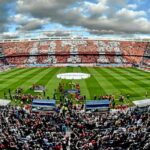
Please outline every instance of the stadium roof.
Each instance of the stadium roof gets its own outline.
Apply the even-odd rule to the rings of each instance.
[[[78,30],[74,30],[70,31],[64,30],[52,30],[50,31],[46,31],[22,32],[16,33],[18,32],[12,33],[6,33],[0,34],[0,42],[9,41],[21,41],[28,40],[26,41],[38,40],[86,40],[90,39],[95,40],[117,40],[142,41],[150,41],[150,38],[146,36],[133,34],[126,34],[128,35],[122,34],[110,34],[104,35],[106,34],[99,35],[95,35],[87,33],[89,32]]]

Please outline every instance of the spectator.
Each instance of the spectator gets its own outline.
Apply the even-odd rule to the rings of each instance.
[[[92,112],[88,113],[84,112],[80,113],[78,111],[79,107],[73,108],[75,107],[71,106],[66,109],[66,105],[62,108],[65,110],[63,116],[60,111],[50,112],[49,114],[45,115],[41,113],[28,113],[22,109],[11,106],[0,106],[0,148],[3,149],[45,149],[59,150],[61,149],[65,150],[69,148],[72,150],[77,150],[81,149],[90,150],[98,150],[115,149],[120,150],[131,149],[139,149],[148,150],[150,147],[150,135],[149,137],[150,127],[149,108],[137,108],[128,110],[127,112],[107,113]]]

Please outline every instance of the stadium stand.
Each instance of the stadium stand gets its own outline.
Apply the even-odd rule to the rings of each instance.
[[[125,42],[121,42],[121,47],[123,54],[124,58],[125,58],[127,63],[131,63],[131,62],[136,64],[140,64],[140,62],[141,62],[145,51],[148,43],[146,42],[129,42],[123,41]]]
[[[32,149],[51,150],[107,150],[133,150],[137,149],[146,150],[150,149],[150,120],[149,118],[150,108],[146,107],[142,108],[128,108],[128,104],[124,106],[120,105],[113,107],[122,110],[115,113],[111,112],[105,112],[89,111],[85,112],[83,104],[78,107],[74,106],[71,101],[68,100],[66,104],[58,104],[55,110],[47,113],[43,112],[38,113],[34,113],[18,107],[10,106],[0,106],[0,149],[18,149],[16,150],[24,149],[28,150]],[[147,42],[125,41],[88,40],[49,40],[17,42],[5,42],[0,44],[1,49],[0,62],[0,72],[9,69],[9,65],[14,65],[21,66],[21,65],[37,67],[41,66],[42,67],[49,65],[58,64],[98,64],[116,66],[137,65],[141,65],[147,68],[150,64],[150,44]],[[31,100],[35,97],[31,95],[23,95],[20,99]]]
[[[149,42],[144,53],[142,60],[140,64],[140,68],[143,70],[148,71],[150,71],[150,45]]]
[[[0,66],[4,65],[3,64],[3,60],[1,58],[0,60]]]
[[[130,150],[139,149],[148,150],[150,147],[150,137],[149,135],[150,131],[149,108],[138,108],[130,109],[126,112],[108,113],[91,112],[89,113],[79,112],[83,108],[79,108],[69,105],[66,107],[62,106],[57,108],[56,111],[53,111],[47,114],[37,113],[31,113],[27,112],[23,109],[10,106],[0,106],[0,124],[1,128],[0,133],[0,149],[17,149],[15,150],[23,149],[38,149],[65,150],[82,150],[80,149],[89,150],[102,150],[111,149],[124,150],[128,149]]]
[[[8,56],[19,55],[23,55],[28,54],[29,55],[32,50],[33,43],[31,42],[6,42],[5,44],[5,41],[2,45],[3,47],[3,51],[4,55]]]
[[[144,54],[143,61],[143,65],[148,66],[150,66],[150,44],[148,44],[147,48]]]
[[[72,39],[68,40],[46,40],[18,42],[7,42],[1,43],[3,54],[10,65],[11,64],[21,65],[24,64],[56,64],[54,63],[61,64],[65,64],[69,63],[74,64],[79,63],[84,64],[94,64],[92,63],[99,64],[133,64],[140,65],[143,61],[143,63],[148,64],[149,62],[149,53],[150,47],[148,42],[130,41],[117,41],[95,40],[75,40]]]

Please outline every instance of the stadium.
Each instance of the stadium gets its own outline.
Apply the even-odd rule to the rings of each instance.
[[[46,31],[41,29],[37,31],[21,31],[16,29],[17,32],[9,35],[2,31],[0,27],[1,34],[0,35],[0,149],[9,150],[13,149],[18,150],[82,150],[148,150],[150,147],[150,38],[132,37],[120,37],[111,36],[98,35],[97,30],[93,29],[96,34],[84,32],[83,30],[56,30]],[[101,2],[95,6],[100,8],[110,0],[98,0]],[[38,6],[41,10],[48,9],[43,4],[37,0]],[[27,26],[22,21],[17,29]],[[1,22],[5,19],[0,17],[0,25],[4,26]],[[23,6],[21,0],[16,4]],[[29,23],[32,19],[36,22],[33,18],[29,18]],[[88,2],[86,6],[88,5],[93,2]],[[35,8],[32,8],[31,13],[33,12]],[[6,1],[1,3],[6,5]],[[21,12],[25,12],[25,7]],[[100,32],[105,32],[102,28]],[[130,32],[135,29],[131,28]],[[91,20],[91,24],[93,20],[91,16]],[[11,27],[14,28],[15,24]],[[95,5],[91,4],[91,7]]]
[[[5,39],[1,44],[1,67],[5,69],[9,66],[13,68],[7,72],[1,73],[1,87],[0,94],[2,99],[4,92],[8,93],[8,88],[13,92],[19,87],[23,88],[25,93],[27,94],[32,84],[37,84],[46,86],[46,94],[52,98],[54,89],[56,89],[61,79],[57,79],[57,74],[62,73],[75,73],[73,72],[82,73],[87,73],[91,75],[91,77],[85,80],[76,80],[75,82],[80,84],[82,91],[82,95],[86,95],[87,99],[90,100],[94,99],[94,96],[99,97],[105,95],[115,95],[117,100],[122,93],[125,96],[130,94],[130,99],[127,103],[132,106],[132,100],[144,99],[147,92],[147,98],[149,95],[150,86],[149,81],[149,72],[143,70],[149,70],[150,62],[150,46],[149,42],[140,41],[136,40],[132,41],[127,40],[123,41],[107,40],[90,39],[86,39],[86,41],[84,37],[77,38],[61,37],[55,37],[55,41],[53,38],[45,39],[30,39],[14,41],[13,39],[9,41]]]

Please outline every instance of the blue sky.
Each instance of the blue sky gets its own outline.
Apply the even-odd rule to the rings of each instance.
[[[21,33],[42,31],[49,30],[70,30],[74,30],[82,31],[85,35],[107,36],[140,37],[150,37],[150,4],[149,0],[0,0],[0,30],[1,36],[6,37],[14,37],[21,34]]]

